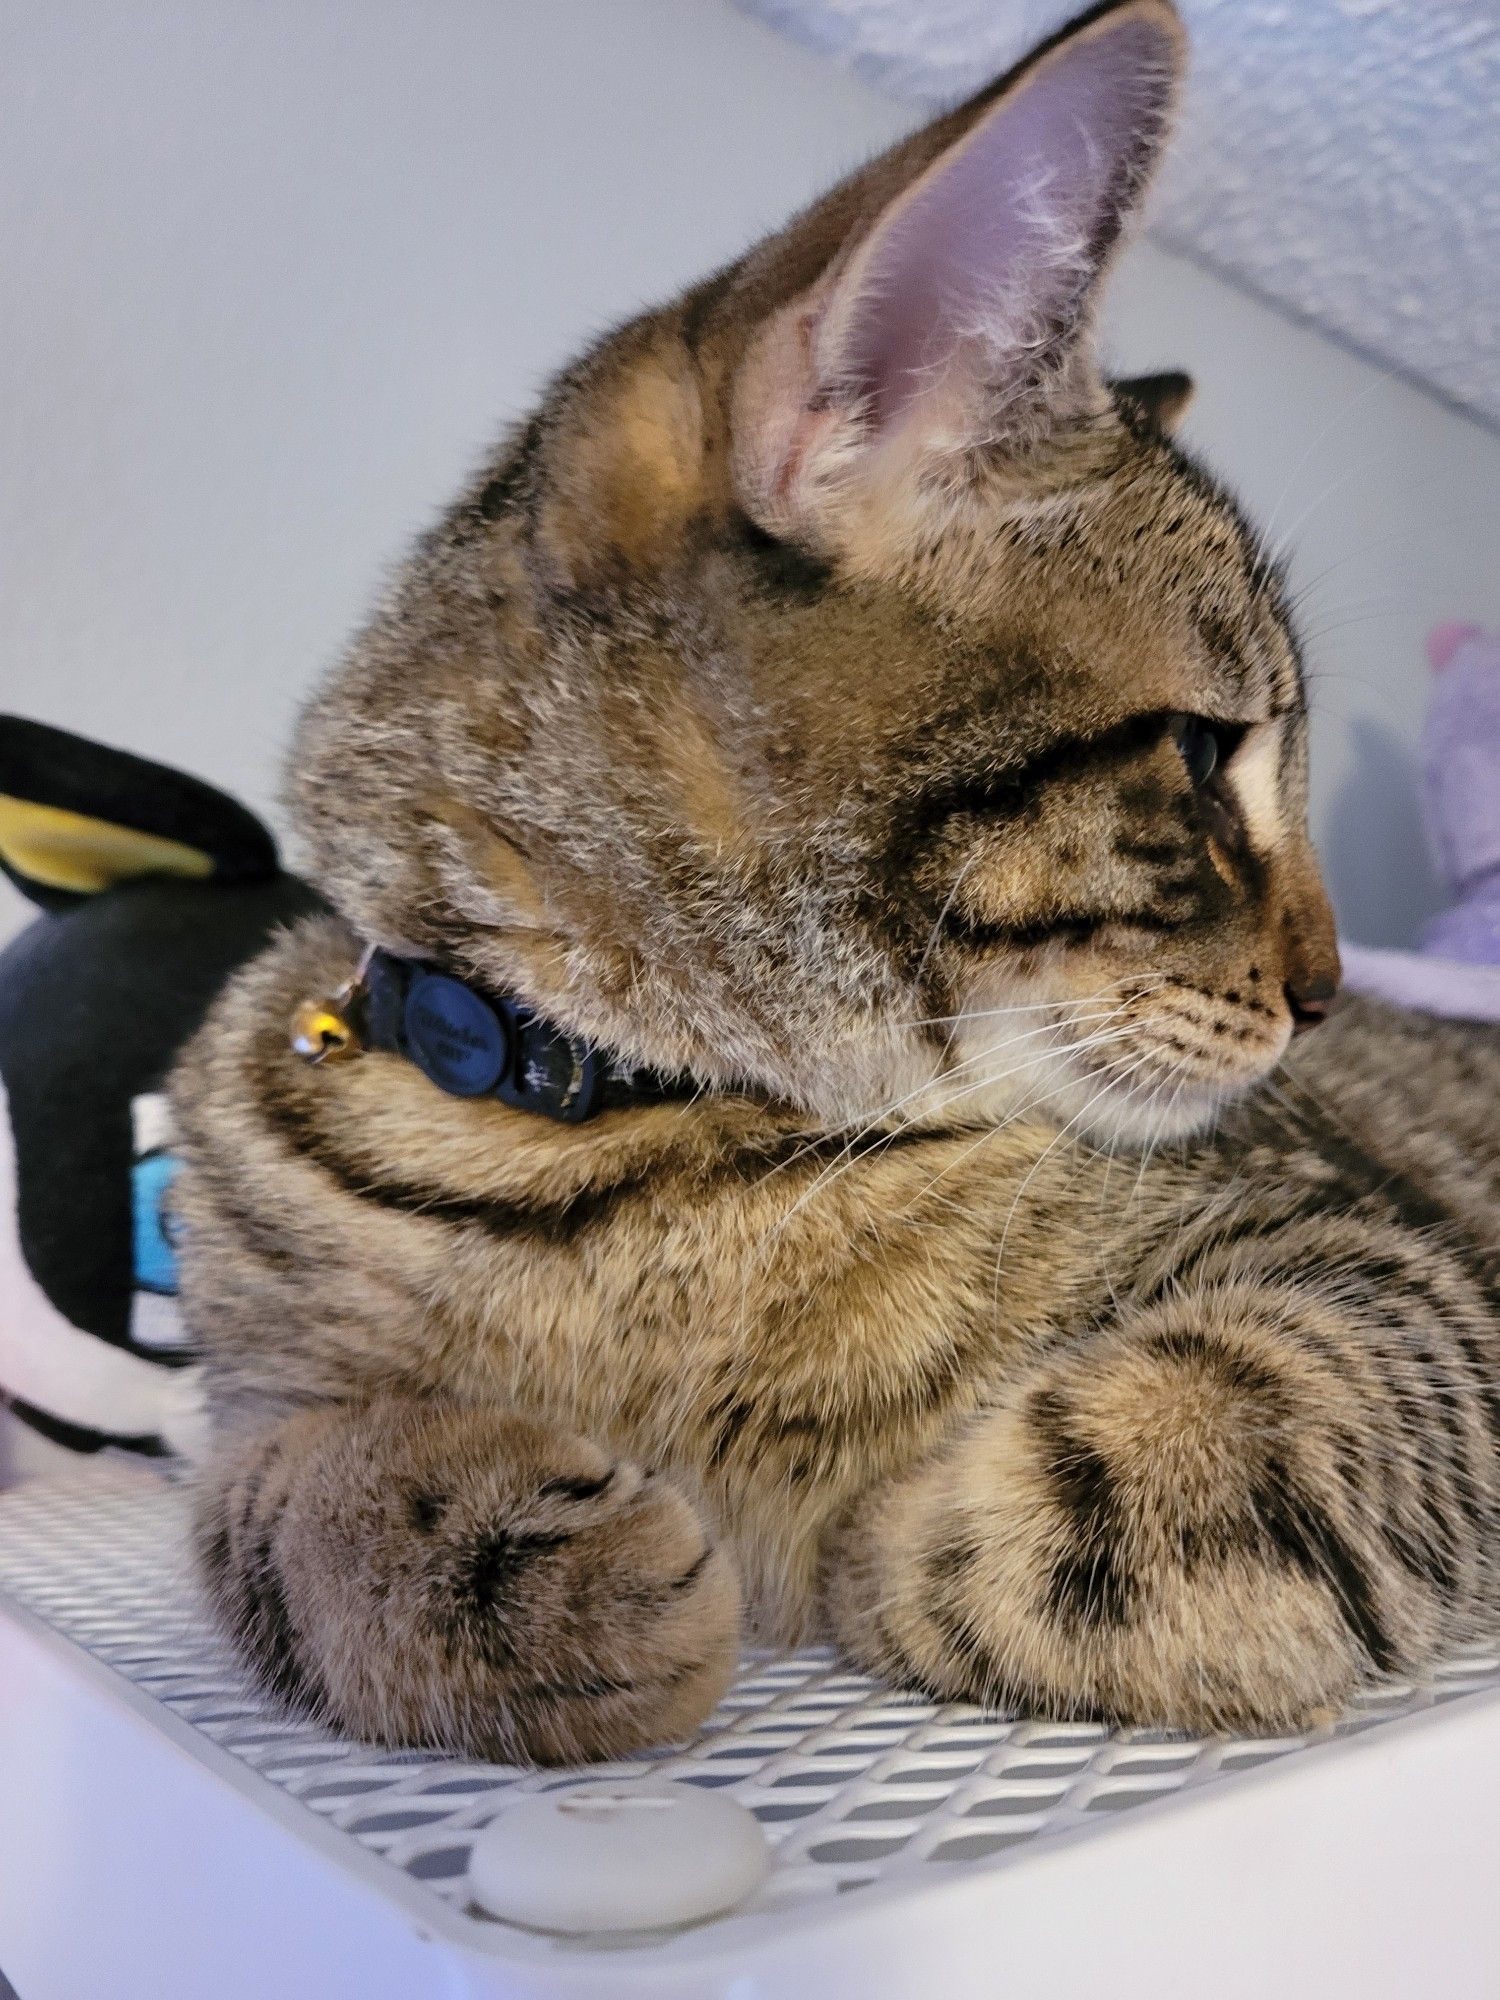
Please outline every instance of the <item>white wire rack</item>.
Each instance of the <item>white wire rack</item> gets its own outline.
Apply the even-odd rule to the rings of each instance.
[[[1331,1803],[1340,1826],[1335,1796],[1355,1765],[1339,1751],[1361,1738],[1391,1754],[1357,1765],[1362,1786],[1384,1765],[1391,1825],[1413,1822],[1399,1771],[1458,1745],[1500,1717],[1500,1652],[1453,1659],[1426,1688],[1386,1687],[1316,1737],[1199,1740],[1160,1732],[1011,1719],[895,1694],[818,1651],[748,1658],[733,1689],[692,1742],[589,1772],[626,1784],[648,1775],[728,1790],[754,1813],[774,1846],[774,1869],[754,1900],[732,1916],[667,1938],[606,1944],[544,1939],[485,1918],[467,1898],[467,1865],[475,1835],[522,1793],[576,1782],[576,1777],[383,1750],[345,1741],[268,1709],[251,1690],[202,1615],[185,1558],[186,1500],[171,1484],[125,1466],[100,1464],[0,1495],[0,1620],[61,1657],[86,1703],[124,1702],[137,1722],[237,1792],[240,1812],[270,1812],[279,1834],[349,1872],[447,1957],[441,1994],[831,1994],[826,1964],[848,1967],[848,1992],[870,1997],[930,1990],[909,1962],[892,1965],[889,1939],[927,1939],[937,1924],[979,1984],[949,1966],[945,1991],[991,1992],[1018,1933],[1005,1911],[1055,1899],[1059,1883],[1129,1883],[1155,1847],[1201,1860],[1227,1832],[1232,1846],[1281,1801],[1287,1833]],[[1380,1846],[1399,1876],[1441,1861],[1413,1828],[1404,1846],[1346,1824],[1369,1889],[1368,1854]],[[1098,1964],[1116,1993],[1134,1990],[1104,1937]],[[1274,1767],[1302,1779],[1273,1792],[1236,1782]],[[1487,1983],[1465,1989],[1500,1992],[1500,1946],[1492,1946]],[[1219,1991],[1236,1991],[1231,1952],[1214,1979]],[[158,1966],[148,1984],[106,1991],[168,1993]],[[88,1896],[88,1884],[63,1878],[56,1897]],[[1188,1814],[1193,1800],[1221,1802],[1218,1814]],[[1123,1836],[1139,1814],[1146,1847]],[[238,1993],[227,1965],[218,1992]],[[1420,1720],[1455,1704],[1439,1726]]]

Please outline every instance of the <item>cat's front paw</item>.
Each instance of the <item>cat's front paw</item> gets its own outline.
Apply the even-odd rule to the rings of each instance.
[[[343,1728],[384,1741],[436,1745],[484,1757],[561,1762],[592,1760],[679,1738],[697,1725],[722,1693],[736,1660],[739,1608],[736,1576],[685,1497],[667,1482],[543,1421],[434,1403],[377,1405],[351,1416],[291,1480],[274,1538],[275,1559],[305,1696]]]
[[[946,1699],[976,1700],[1030,1713],[1209,1731],[1303,1730],[1335,1714],[1363,1682],[1414,1667],[1435,1645],[1433,1592],[1381,1547],[1354,1485],[1364,1468],[1342,1462],[1329,1412],[1338,1397],[1312,1355],[1257,1329],[1249,1301],[1238,1294],[1195,1305],[1178,1300],[1073,1347],[1011,1383],[1007,1397],[956,1435],[948,1448],[869,1494],[828,1542],[823,1586],[830,1617],[845,1646],[863,1665]]]

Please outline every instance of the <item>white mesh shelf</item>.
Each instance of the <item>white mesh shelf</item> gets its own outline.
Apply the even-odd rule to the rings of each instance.
[[[1424,1688],[1386,1688],[1316,1738],[1194,1740],[1165,1733],[1003,1718],[895,1694],[816,1651],[748,1659],[731,1693],[692,1743],[589,1772],[627,1783],[649,1774],[729,1790],[754,1812],[774,1845],[775,1865],[762,1892],[737,1914],[665,1939],[583,1944],[545,1939],[483,1918],[467,1900],[466,1871],[473,1836],[521,1792],[575,1781],[569,1777],[354,1745],[270,1711],[257,1700],[203,1618],[184,1560],[185,1496],[165,1482],[127,1467],[101,1464],[0,1495],[0,1625],[44,1648],[77,1683],[79,1704],[122,1704],[158,1739],[234,1790],[239,1813],[270,1815],[278,1838],[353,1876],[433,1953],[434,1982],[402,1993],[758,1995],[1093,1991],[1092,1984],[1012,1985],[1019,1967],[1044,1946],[1017,1913],[1073,1905],[1070,1935],[1055,1937],[1054,1972],[1087,1965],[1087,1924],[1138,1877],[1157,1885],[1158,1912],[1133,1903],[1150,1929],[1174,1907],[1159,1868],[1196,1868],[1214,1883],[1180,1881],[1201,1920],[1205,1897],[1227,1892],[1212,1856],[1244,1871],[1242,1930],[1266,1934],[1226,1941],[1213,1979],[1218,1992],[1254,1991],[1277,1944],[1252,1863],[1228,1858],[1283,1828],[1291,1852],[1324,1812],[1348,1849],[1315,1896],[1374,1892],[1386,1868],[1396,1883],[1446,1863],[1419,1823],[1428,1804],[1443,1821],[1461,1802],[1432,1789],[1460,1746],[1494,1760],[1500,1654],[1455,1658]],[[1137,1991],[1118,1953],[1139,1950],[1118,1928],[1098,1938],[1098,1979],[1116,1995]],[[1500,1950],[1489,1938],[1488,1907],[1462,1952],[1489,1952],[1484,1976],[1463,1989],[1500,1991]],[[1374,1982],[1366,1953],[1341,1947],[1332,1963],[1358,1969],[1361,1993],[1410,1990]],[[175,1993],[159,1967],[139,1981],[122,1960],[120,1995]],[[350,1993],[385,1992],[365,1974],[352,1940]],[[0,1965],[31,2000],[7,1942],[0,1930]],[[1172,1954],[1165,1944],[1151,1991],[1169,1992]],[[63,1874],[54,1894],[89,1899],[89,1885]],[[1239,1781],[1275,1767],[1285,1780],[1274,1788]],[[217,1992],[233,2000],[235,1967],[227,1964]],[[244,1886],[222,1882],[199,1893],[232,1897]],[[1325,1969],[1312,1993],[1342,1993]],[[120,1799],[98,1799],[99,1816],[123,1812]],[[150,1801],[131,1800],[128,1817],[150,1816]],[[1247,1986],[1234,1983],[1241,1945]]]

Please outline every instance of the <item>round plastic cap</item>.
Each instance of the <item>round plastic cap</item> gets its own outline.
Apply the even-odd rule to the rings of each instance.
[[[573,1934],[651,1930],[693,1923],[729,1910],[746,1900],[763,1881],[771,1864],[768,1841],[752,1812],[722,1793],[661,1781],[595,1783],[529,1795],[482,1830],[471,1851],[470,1884],[475,1903],[495,1918],[540,1930]]]

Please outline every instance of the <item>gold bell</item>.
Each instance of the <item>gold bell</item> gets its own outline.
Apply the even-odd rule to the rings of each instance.
[[[297,1009],[291,1022],[290,1041],[293,1051],[302,1059],[311,1064],[343,1060],[359,1054],[362,1046],[358,1035],[340,1008],[340,997],[333,1000],[304,1001]]]

